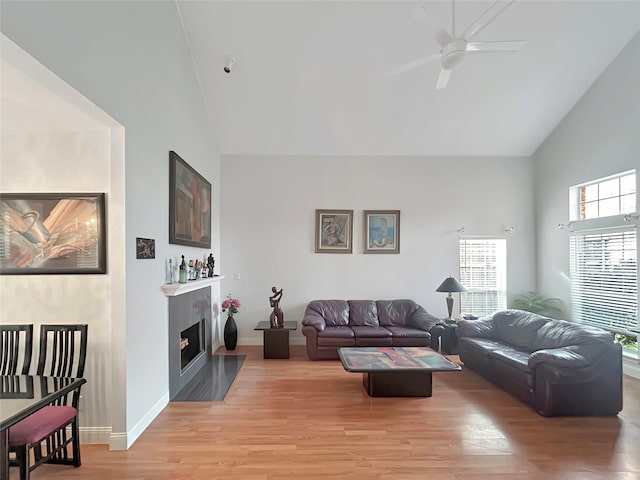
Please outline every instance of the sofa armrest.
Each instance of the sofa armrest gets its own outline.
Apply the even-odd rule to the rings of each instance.
[[[312,310],[307,309],[303,318],[302,323],[303,326],[310,326],[314,327],[317,331],[324,331],[326,327],[326,323],[324,318],[318,313]]]
[[[490,339],[497,339],[498,337],[497,330],[495,326],[495,323],[491,317],[478,320],[458,320],[457,323],[456,335],[460,338],[465,337],[476,337]]]
[[[583,368],[588,366],[592,363],[580,352],[579,353],[577,346],[571,347],[563,347],[552,349],[544,349],[533,352],[529,357],[528,364],[531,369],[535,369],[535,367],[542,363],[546,363],[561,368]]]
[[[418,307],[411,315],[407,320],[408,325],[414,328],[430,332],[433,327],[441,323],[441,320],[428,312],[422,307],[418,305]]]

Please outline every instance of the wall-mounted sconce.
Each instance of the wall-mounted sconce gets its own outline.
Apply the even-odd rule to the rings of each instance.
[[[511,226],[512,227],[506,227],[504,231],[508,234],[514,234],[516,230],[515,227]]]
[[[558,229],[564,229],[569,228],[572,224],[574,222],[570,222],[566,223],[558,223],[557,226]]]
[[[465,233],[465,227],[464,226],[460,227],[458,230],[457,228],[457,233]]]
[[[623,218],[624,221],[628,223],[632,222],[634,220],[632,219],[638,220],[640,217],[640,215],[638,215],[626,214]]]

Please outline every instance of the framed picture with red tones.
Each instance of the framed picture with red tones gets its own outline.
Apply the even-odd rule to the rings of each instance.
[[[211,248],[211,184],[175,152],[170,150],[169,159],[169,243],[183,245],[206,248]]]
[[[106,246],[105,193],[0,193],[0,274],[7,275],[51,274],[103,274],[107,272]]]

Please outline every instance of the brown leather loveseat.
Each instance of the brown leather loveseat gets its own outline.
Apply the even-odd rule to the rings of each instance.
[[[517,310],[507,310],[495,313],[492,317],[479,320],[460,320],[456,330],[460,359],[464,365],[531,406],[544,416],[577,415],[615,415],[622,410],[622,359],[621,346],[613,341],[611,333],[601,329],[571,322],[551,319],[531,313]]]
[[[309,358],[313,360],[324,359],[338,359],[337,348],[360,346],[425,346],[438,349],[439,339],[444,330],[441,321],[412,300],[314,300],[308,304],[302,323],[302,332],[306,338],[306,347]]]

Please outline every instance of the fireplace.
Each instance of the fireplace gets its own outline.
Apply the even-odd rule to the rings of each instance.
[[[211,303],[211,287],[204,287],[169,297],[169,346],[169,392],[171,401],[189,381],[210,361],[212,320]]]
[[[204,333],[204,318],[199,323],[195,324],[180,332],[180,336],[179,340],[180,344],[181,362],[181,374],[189,365],[204,349],[203,340],[205,336]]]

